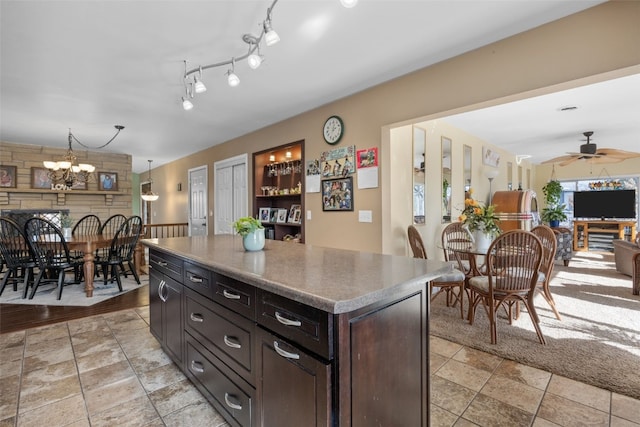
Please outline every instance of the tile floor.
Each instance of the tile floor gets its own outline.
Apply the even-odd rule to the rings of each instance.
[[[227,426],[223,419],[206,401],[162,351],[148,329],[148,307],[144,307],[81,319],[18,332],[0,335],[0,426],[202,426]],[[574,381],[437,338],[431,338],[432,401],[432,426],[464,426],[469,425],[492,426],[640,426],[640,401]]]

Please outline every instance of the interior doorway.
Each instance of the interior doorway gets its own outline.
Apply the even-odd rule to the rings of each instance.
[[[232,223],[238,218],[249,215],[248,210],[248,155],[244,154],[220,161],[214,163],[214,234],[233,234]]]
[[[207,218],[208,204],[207,198],[208,190],[208,183],[207,179],[208,173],[207,165],[188,170],[189,184],[189,207],[188,218],[189,236],[204,236],[208,234]]]

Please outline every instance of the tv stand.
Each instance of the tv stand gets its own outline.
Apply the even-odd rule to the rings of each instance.
[[[636,235],[636,221],[630,220],[625,221],[603,220],[574,220],[573,225],[573,247],[574,251],[589,251],[589,233],[604,233],[617,235],[618,239],[625,240],[625,228],[629,226],[631,233],[630,235],[631,241],[635,241]]]

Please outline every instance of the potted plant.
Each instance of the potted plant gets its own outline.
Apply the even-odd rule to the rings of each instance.
[[[568,219],[563,209],[566,209],[566,205],[560,203],[562,193],[563,189],[559,181],[555,180],[550,180],[542,189],[544,194],[546,207],[542,211],[541,217],[542,221],[548,222],[551,227],[558,227],[560,222]]]
[[[262,224],[258,219],[248,216],[246,217],[241,217],[233,223],[233,228],[243,239],[243,244],[246,251],[255,251],[263,249],[265,242],[264,226]]]
[[[72,231],[73,219],[70,215],[66,213],[62,213],[60,216],[60,223],[65,239],[70,238],[72,235]]]

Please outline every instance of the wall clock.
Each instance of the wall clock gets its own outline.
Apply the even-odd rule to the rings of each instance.
[[[342,137],[344,133],[344,125],[342,119],[338,116],[330,116],[325,122],[323,129],[323,135],[326,142],[331,145],[334,145],[338,143]]]

